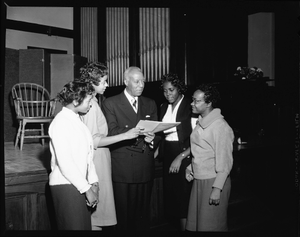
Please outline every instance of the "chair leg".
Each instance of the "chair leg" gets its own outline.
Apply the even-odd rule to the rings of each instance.
[[[16,137],[15,142],[15,148],[17,146],[20,138],[22,124],[22,120],[19,120],[19,125]]]
[[[24,139],[25,134],[25,130],[26,122],[23,121],[22,126],[21,137],[20,146],[20,150],[22,150]]]
[[[44,136],[44,124],[41,124],[41,135]],[[42,144],[44,147],[44,138],[40,139],[42,140]]]

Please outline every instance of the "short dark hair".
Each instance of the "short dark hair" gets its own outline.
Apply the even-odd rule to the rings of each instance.
[[[212,107],[215,108],[217,107],[219,102],[221,99],[220,93],[219,92],[217,88],[212,84],[201,84],[195,89],[202,91],[204,94],[204,101],[207,103],[212,103]]]
[[[108,75],[108,68],[105,63],[97,62],[88,62],[86,65],[80,68],[80,75],[81,73],[80,80],[83,82],[88,82],[93,84],[97,86],[99,85],[99,77],[103,77],[106,75]]]
[[[63,87],[62,91],[57,94],[57,99],[58,97],[59,102],[61,102],[63,106],[65,106],[73,102],[73,100],[77,100],[79,106],[88,94],[89,95],[93,94],[94,90],[93,86],[90,83],[86,82],[78,81],[80,80],[76,79],[75,80],[68,83]]]
[[[179,78],[177,74],[173,73],[169,73],[162,76],[161,81],[161,89],[163,89],[163,86],[165,82],[170,82],[173,86],[177,88],[180,94],[184,94],[187,90],[187,86],[186,86],[184,81],[180,78]]]

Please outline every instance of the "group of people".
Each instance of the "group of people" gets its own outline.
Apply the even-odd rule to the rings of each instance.
[[[176,74],[166,74],[161,79],[161,87],[166,100],[158,109],[155,101],[142,95],[145,84],[145,78],[140,68],[132,66],[125,70],[124,75],[125,89],[120,94],[102,99],[104,92],[108,85],[108,69],[105,64],[98,62],[90,62],[80,69],[80,77],[65,85],[58,97],[63,107],[49,126],[51,161],[51,172],[49,176],[49,184],[53,200],[58,230],[103,230],[110,228],[117,230],[150,230],[150,203],[154,177],[154,157],[163,161],[163,183],[165,215],[170,221],[178,223],[180,231],[227,231],[227,209],[231,186],[229,174],[233,163],[232,153],[233,131],[223,117],[217,105],[219,93],[213,85],[203,84],[196,89],[191,99],[186,96],[187,86]],[[145,132],[136,126],[140,120],[148,120],[181,123],[177,126],[156,134],[149,132]]]

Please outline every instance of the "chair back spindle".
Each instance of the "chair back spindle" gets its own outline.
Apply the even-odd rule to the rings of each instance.
[[[23,139],[26,138],[42,138],[42,142],[45,137],[50,137],[44,133],[43,123],[50,123],[54,117],[55,110],[57,99],[50,99],[50,94],[45,88],[40,85],[33,83],[18,83],[12,87],[12,94],[16,115],[19,122],[19,127],[15,146],[20,138],[21,142],[20,148],[22,151]],[[25,125],[28,123],[37,123],[41,124],[41,129],[25,129]],[[34,135],[25,136],[25,131],[39,131],[42,133],[39,135]]]
[[[31,83],[18,83],[13,87],[12,92],[14,103],[16,110],[17,116],[22,117],[27,117],[34,118],[41,117],[39,118],[46,117],[50,117],[54,116],[54,109],[51,108],[56,105],[54,105],[53,100],[50,99],[49,92],[43,87],[37,84]]]

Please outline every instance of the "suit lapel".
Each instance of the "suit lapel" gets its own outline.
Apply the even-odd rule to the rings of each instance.
[[[137,122],[142,119],[146,119],[144,117],[146,112],[146,108],[141,97],[138,97],[138,107],[137,118],[136,116],[137,121],[135,122]]]
[[[187,97],[184,97],[179,107],[177,112],[176,121],[182,121],[186,116],[186,114],[188,114],[190,109],[191,109],[189,102],[186,98]]]
[[[166,112],[169,104],[167,103],[169,102],[164,102],[166,103],[163,103],[160,109],[160,120],[162,120],[164,115],[165,115]]]
[[[187,113],[189,113],[190,108],[191,109],[189,100],[184,97],[178,109],[176,117],[176,121],[180,121],[185,118]],[[163,103],[160,109],[160,120],[162,120],[164,115],[165,115],[169,105],[166,101],[166,103]]]
[[[121,93],[120,100],[120,109],[122,110],[123,114],[125,114],[130,121],[135,122],[136,122],[137,118],[137,115],[131,105],[124,93],[125,92]]]

